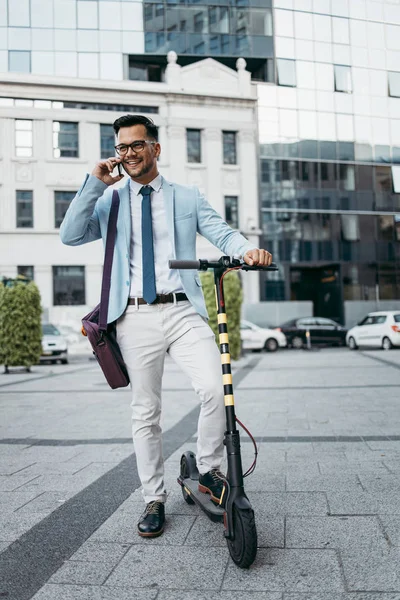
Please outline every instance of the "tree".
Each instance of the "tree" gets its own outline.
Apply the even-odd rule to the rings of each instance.
[[[230,351],[232,359],[239,359],[241,350],[240,325],[242,297],[243,299],[242,289],[240,279],[236,272],[231,272],[226,275],[223,280],[224,288],[224,295],[226,308]],[[209,324],[215,334],[217,343],[219,346],[217,315],[215,291],[214,280],[214,274],[211,272],[205,272],[200,274],[207,309],[209,316]]]
[[[0,283],[0,363],[5,365],[6,374],[9,366],[25,366],[28,372],[31,366],[39,362],[42,349],[41,342],[42,337],[41,318],[41,300],[39,290],[35,283],[20,277],[16,279],[3,279]]]

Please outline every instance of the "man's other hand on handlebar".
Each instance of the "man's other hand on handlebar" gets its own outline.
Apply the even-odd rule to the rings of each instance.
[[[245,263],[251,266],[269,266],[272,262],[272,255],[267,251],[263,249],[254,249],[246,252],[243,258]]]

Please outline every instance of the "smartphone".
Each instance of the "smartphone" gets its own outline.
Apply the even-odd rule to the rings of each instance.
[[[122,165],[121,163],[117,163],[118,174],[119,176],[123,175],[122,170]]]

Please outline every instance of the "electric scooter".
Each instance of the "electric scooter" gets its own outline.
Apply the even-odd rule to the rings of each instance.
[[[184,500],[189,504],[197,504],[213,522],[223,521],[225,530],[224,534],[232,560],[241,568],[247,568],[254,562],[257,551],[257,534],[253,509],[245,493],[243,478],[255,469],[255,462],[244,476],[242,469],[239,432],[236,427],[237,418],[235,414],[230,352],[223,287],[223,277],[230,271],[236,270],[251,271],[275,271],[279,268],[273,263],[268,267],[251,266],[228,256],[222,256],[218,261],[198,260],[169,260],[169,267],[175,269],[193,269],[203,271],[213,268],[216,294],[218,326],[226,418],[226,430],[224,439],[227,455],[227,473],[219,505],[214,504],[209,495],[199,491],[198,486],[199,473],[196,464],[196,455],[189,450],[182,455],[180,463],[180,474],[177,480],[181,487]]]

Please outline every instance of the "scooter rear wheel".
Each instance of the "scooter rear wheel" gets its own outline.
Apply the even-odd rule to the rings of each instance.
[[[188,461],[191,460],[191,456],[188,455],[188,452],[182,455],[180,463],[180,474],[182,479],[186,479],[190,478],[191,472],[190,466],[194,465],[189,465]],[[191,505],[195,504],[194,500],[192,499],[190,495],[186,490],[183,484],[181,487],[183,499],[184,499],[186,503]],[[194,462],[195,467],[195,458],[193,458]]]
[[[254,512],[252,509],[240,509],[234,505],[232,519],[233,517],[234,540],[226,540],[231,557],[235,564],[242,568],[249,568],[254,561],[257,553],[257,532],[255,523]]]

